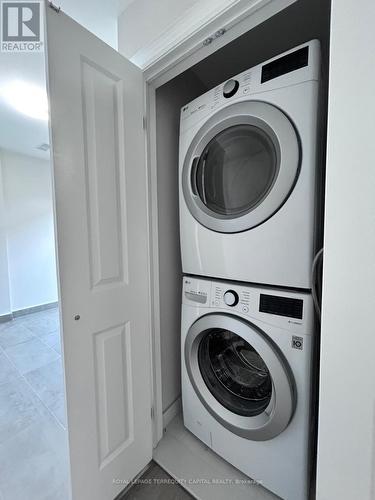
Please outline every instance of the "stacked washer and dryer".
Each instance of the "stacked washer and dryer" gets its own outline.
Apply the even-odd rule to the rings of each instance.
[[[317,152],[320,46],[318,40],[313,40],[238,75],[184,106],[181,111],[180,134],[180,225],[183,280],[181,347],[182,351],[182,392],[184,425],[195,435],[222,457],[247,475],[286,500],[306,500],[309,495],[310,446],[314,351],[314,311],[311,293],[311,269],[319,238],[318,156]]]

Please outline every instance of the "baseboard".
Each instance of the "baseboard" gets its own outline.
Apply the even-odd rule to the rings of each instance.
[[[50,302],[52,303],[48,303],[30,307],[28,308],[17,310],[12,312],[12,317],[14,318],[25,315],[46,310],[57,307],[58,306],[58,302]]]
[[[178,397],[163,413],[163,428],[165,429],[175,417],[177,415],[182,412],[182,404],[181,397]]]
[[[0,323],[3,323],[9,321],[13,319],[13,314],[11,313],[3,315],[0,316]]]

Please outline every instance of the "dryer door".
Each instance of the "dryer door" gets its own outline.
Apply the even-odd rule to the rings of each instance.
[[[203,405],[221,424],[232,432],[242,437],[258,441],[271,439],[281,433],[287,426],[292,417],[295,405],[295,395],[293,379],[286,361],[278,349],[267,336],[266,334],[253,325],[239,318],[224,314],[209,314],[198,319],[189,330],[185,343],[185,362],[190,381]]]
[[[258,101],[246,101],[231,105],[219,111],[204,124],[193,139],[185,158],[182,173],[182,185],[185,201],[191,213],[197,221],[206,227],[217,232],[232,233],[251,229],[267,220],[282,206],[291,192],[297,179],[300,161],[299,140],[294,127],[286,115],[273,105]]]

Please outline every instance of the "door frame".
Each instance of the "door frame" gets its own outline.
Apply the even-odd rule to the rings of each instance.
[[[150,327],[151,362],[152,378],[153,444],[155,448],[163,436],[162,377],[161,354],[161,328],[159,282],[160,273],[159,264],[158,200],[157,189],[158,172],[157,163],[156,114],[156,90],[177,76],[242,35],[299,0],[260,0],[248,6],[246,10],[234,11],[230,20],[226,11],[215,18],[215,26],[224,28],[226,36],[214,37],[207,45],[205,41],[207,37],[207,27],[192,35],[183,43],[177,46],[171,51],[144,70],[144,88],[145,110],[144,122],[146,130],[146,163],[148,175],[149,223],[150,283]],[[176,404],[176,410],[180,407]]]

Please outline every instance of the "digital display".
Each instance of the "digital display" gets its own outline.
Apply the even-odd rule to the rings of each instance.
[[[286,297],[261,294],[260,297],[259,311],[270,314],[289,317],[297,319],[303,319],[303,300]]]
[[[308,65],[308,46],[286,55],[267,64],[262,67],[261,83],[263,83],[306,66]]]

